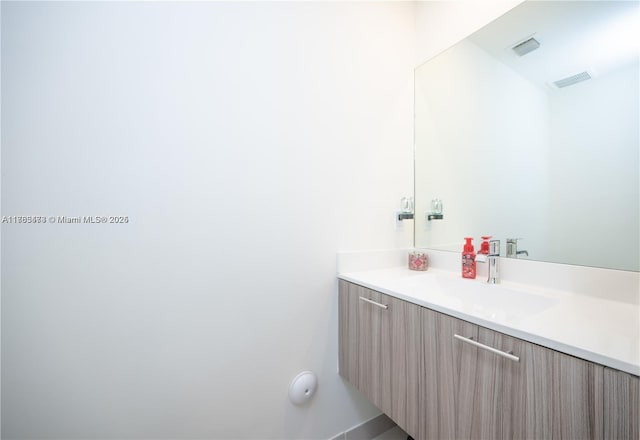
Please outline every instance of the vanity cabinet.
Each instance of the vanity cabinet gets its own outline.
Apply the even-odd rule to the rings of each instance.
[[[565,439],[637,439],[640,385],[638,378],[467,322],[345,281],[340,280],[339,296],[340,374],[350,382],[416,440],[477,438],[482,439],[556,438]]]

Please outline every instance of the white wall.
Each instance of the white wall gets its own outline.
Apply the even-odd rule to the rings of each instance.
[[[410,231],[394,229],[393,213],[401,197],[412,192],[412,133],[414,45],[414,5],[405,3],[2,3],[2,215],[128,215],[128,225],[2,225],[2,438],[328,438],[378,413],[337,376],[337,322],[335,260],[337,250],[406,247]],[[287,400],[288,381],[305,368],[319,374],[318,395],[307,407],[294,407]]]

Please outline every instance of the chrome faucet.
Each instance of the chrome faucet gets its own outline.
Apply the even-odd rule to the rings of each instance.
[[[506,241],[506,258],[518,258],[519,254],[520,255],[530,256],[529,255],[527,250],[522,250],[518,251],[518,240],[522,240],[520,238],[516,238],[510,239],[509,237]]]
[[[485,261],[488,265],[488,272],[487,283],[492,284],[497,284],[500,282],[499,273],[500,240],[489,240],[489,253],[485,255],[483,254],[478,254],[475,261],[484,263]]]

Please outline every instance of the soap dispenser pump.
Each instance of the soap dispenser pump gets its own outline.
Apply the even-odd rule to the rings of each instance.
[[[473,238],[469,237],[465,237],[466,242],[463,249],[462,256],[462,278],[476,279],[476,263],[475,259],[476,255],[474,251],[474,247],[472,243]]]

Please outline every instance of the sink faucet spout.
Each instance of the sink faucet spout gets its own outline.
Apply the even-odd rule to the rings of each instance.
[[[488,274],[487,283],[492,284],[497,284],[500,282],[499,273],[499,264],[500,244],[500,240],[491,240],[489,243],[489,253],[487,257],[488,269]]]

